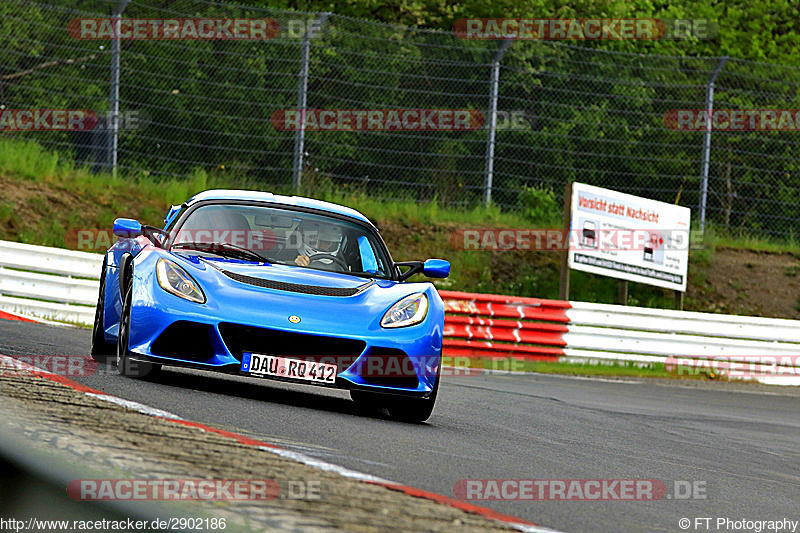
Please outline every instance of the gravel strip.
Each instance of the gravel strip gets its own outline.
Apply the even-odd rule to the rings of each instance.
[[[377,485],[361,482],[302,464],[259,448],[238,443],[234,439],[143,414],[128,408],[92,397],[55,382],[19,373],[0,376],[0,422],[38,448],[55,453],[71,464],[99,470],[110,479],[245,479],[274,480],[280,486],[280,497],[267,501],[194,501],[168,502],[172,506],[180,506],[182,514],[203,513],[207,516],[226,519],[228,530],[342,531],[471,531],[510,530],[510,526],[475,514]],[[298,498],[298,486],[314,492]]]

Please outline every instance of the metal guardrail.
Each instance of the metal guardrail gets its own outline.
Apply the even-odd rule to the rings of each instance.
[[[439,291],[445,303],[444,351],[446,355],[497,358],[510,356],[534,360],[625,361],[640,363],[665,362],[669,356],[692,360],[700,365],[714,357],[771,356],[778,358],[800,356],[800,321],[643,308],[450,291]],[[0,310],[46,319],[88,324],[93,321],[103,255],[0,241]]]
[[[641,363],[665,362],[679,358],[683,365],[701,367],[716,359],[767,356],[775,358],[777,366],[791,366],[789,374],[800,376],[800,367],[796,366],[800,352],[800,321],[643,308],[579,302],[569,302],[444,291],[440,291],[446,307],[444,348],[447,355],[488,358],[509,357],[536,360],[615,361]],[[769,367],[760,363],[755,366],[759,372],[769,376]]]
[[[44,319],[92,325],[99,286],[99,279],[104,255],[5,241],[0,241],[0,310]]]

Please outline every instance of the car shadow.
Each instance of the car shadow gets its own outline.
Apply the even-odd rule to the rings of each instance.
[[[384,410],[367,410],[359,407],[351,399],[331,396],[301,389],[285,388],[273,386],[281,382],[255,378],[245,379],[238,376],[192,370],[176,369],[165,367],[161,372],[146,381],[160,385],[193,390],[256,401],[264,401],[270,403],[362,417],[386,420],[390,419],[388,412]],[[313,387],[308,385],[287,383],[288,387]],[[330,391],[342,391],[331,387]],[[319,386],[320,391],[325,390]]]

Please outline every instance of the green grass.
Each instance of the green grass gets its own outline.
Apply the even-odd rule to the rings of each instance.
[[[27,179],[37,180],[42,179],[51,179],[55,177],[62,176],[72,170],[71,160],[60,159],[58,153],[45,150],[35,142],[23,142],[16,140],[7,139],[0,141],[0,172],[7,174],[12,173]]]
[[[186,178],[178,179],[157,179],[146,173],[122,174],[116,179],[108,173],[91,173],[87,167],[74,167],[70,160],[46,149],[34,142],[24,142],[12,139],[1,139],[0,144],[0,174],[38,182],[67,181],[74,192],[88,194],[113,194],[117,189],[128,188],[150,199],[157,199],[164,205],[179,204],[198,192],[213,188],[233,188],[255,190],[267,190],[279,194],[294,194],[282,186],[272,186],[231,174],[215,174],[211,176],[202,169],[193,169]],[[330,183],[320,184],[319,179],[304,186],[300,194],[353,207],[371,218],[382,218],[396,220],[400,222],[434,224],[442,223],[471,224],[478,223],[493,227],[532,227],[530,221],[518,212],[503,212],[499,208],[478,206],[472,209],[450,209],[439,206],[435,198],[427,202],[401,198],[385,201],[368,196],[363,190],[338,189]],[[7,215],[8,207],[0,202],[0,218]]]
[[[79,322],[49,318],[47,320],[65,325],[74,327],[82,329],[90,330],[94,329],[92,324],[86,324]]]
[[[746,232],[729,230],[711,226],[710,231],[715,246],[738,249],[743,249],[761,252],[776,253],[785,253],[800,254],[800,242],[796,236],[792,235],[780,238],[768,235],[759,235]]]
[[[552,373],[585,376],[647,377],[662,378],[674,377],[665,370],[664,364],[658,363],[643,366],[633,363],[618,362],[597,364],[568,362],[553,362],[507,359],[496,360],[490,359],[476,359],[474,368],[483,368],[488,370],[532,372],[548,374]]]
[[[717,378],[717,376],[708,376],[702,372],[696,372],[692,369],[686,369],[682,372],[668,371],[663,363],[651,363],[645,364],[630,362],[605,362],[593,363],[536,361],[511,358],[496,359],[488,358],[451,358],[445,357],[442,365],[465,368],[488,370],[499,372],[528,372],[546,374],[555,374],[596,377],[651,378],[678,379],[702,379]],[[455,376],[464,375],[465,371],[453,370]]]

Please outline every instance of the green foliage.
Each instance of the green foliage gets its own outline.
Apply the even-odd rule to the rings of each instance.
[[[195,194],[208,189],[209,182],[207,173],[203,169],[196,168],[184,180],[168,180],[164,181],[164,199],[171,205],[178,205]]]
[[[798,38],[797,21],[800,17],[800,6],[792,0],[771,0],[767,2],[752,2],[748,0],[728,0],[724,2],[713,0],[678,0],[667,2],[653,2],[649,0],[534,0],[527,2],[512,0],[464,0],[453,4],[442,0],[393,0],[388,2],[381,0],[321,0],[294,2],[283,0],[248,0],[251,4],[267,7],[296,9],[305,11],[332,12],[346,16],[417,27],[450,31],[458,18],[504,17],[517,18],[580,18],[603,17],[681,19],[706,19],[718,23],[719,36],[707,41],[696,40],[612,41],[588,42],[586,46],[605,48],[639,53],[643,52],[671,55],[727,55],[744,59],[794,65],[800,64],[800,49],[796,45]]]
[[[721,55],[732,55],[717,83],[717,107],[800,109],[800,71],[741,59],[800,65],[796,23],[800,9],[793,0],[751,1],[681,0],[667,3],[648,0],[535,0],[523,3],[510,0],[447,2],[441,0],[327,1],[249,0],[245,3],[165,1],[129,3],[124,16],[155,19],[166,14],[211,17],[275,17],[282,23],[291,18],[312,21],[316,12],[334,12],[311,46],[308,106],[316,109],[395,108],[471,109],[486,112],[490,66],[498,42],[458,40],[452,33],[454,21],[467,17],[600,17],[682,19],[706,18],[717,22],[721,33],[711,40],[591,41],[564,44],[516,40],[503,58],[499,90],[501,111],[524,110],[523,127],[497,130],[493,200],[500,209],[514,209],[528,202],[526,188],[558,190],[573,179],[682,205],[699,205],[697,176],[703,134],[667,130],[662,119],[667,109],[702,106],[706,84]],[[284,35],[268,41],[123,41],[121,111],[139,111],[145,119],[141,129],[123,129],[120,139],[120,159],[127,180],[191,176],[168,195],[173,199],[203,183],[198,173],[205,172],[207,181],[237,179],[277,191],[290,190],[295,132],[278,130],[270,123],[275,110],[296,108],[301,39]],[[486,130],[461,132],[307,132],[303,182],[310,194],[333,198],[339,194],[458,206],[468,211],[482,203]],[[3,101],[24,102],[30,107],[92,109],[101,115],[108,110],[109,42],[72,39],[63,27],[83,10],[100,15],[109,5],[101,0],[25,2],[14,0],[0,3],[0,45],[6,54],[2,74],[24,74],[2,83]],[[749,133],[714,136],[708,216],[723,225],[786,234],[800,232],[800,161],[792,132]],[[57,150],[41,160],[33,153],[5,163],[29,178],[57,175],[56,167],[76,160],[79,167],[101,157],[87,150],[88,137],[61,132],[28,132],[17,136],[36,139]],[[550,224],[546,207],[532,207],[534,223]],[[264,7],[302,11],[262,11]]]
[[[551,188],[523,187],[520,197],[520,202],[523,215],[536,226],[541,227],[558,227],[562,214],[562,210],[554,192]]]

